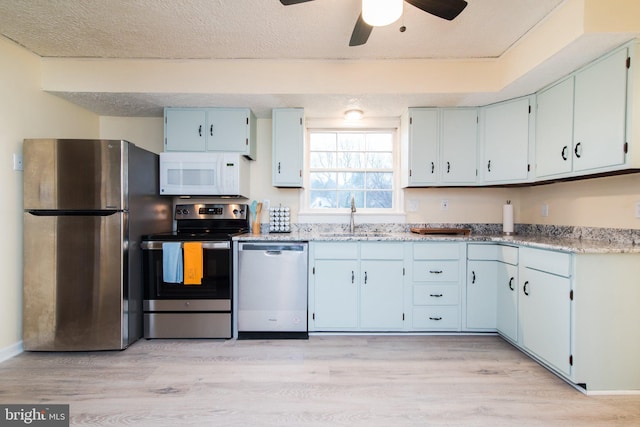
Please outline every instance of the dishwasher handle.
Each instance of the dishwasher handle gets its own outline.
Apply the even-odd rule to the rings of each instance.
[[[284,252],[304,252],[305,248],[305,244],[248,244],[244,243],[239,246],[239,251],[264,251],[271,255],[278,255]]]

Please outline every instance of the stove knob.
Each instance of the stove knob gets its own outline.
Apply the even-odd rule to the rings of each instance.
[[[183,215],[186,215],[190,212],[186,209],[183,209],[182,212]]]

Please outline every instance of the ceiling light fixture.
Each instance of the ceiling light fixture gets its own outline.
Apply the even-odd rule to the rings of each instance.
[[[362,0],[362,17],[365,22],[372,26],[386,26],[398,20],[402,14],[404,0]]]
[[[344,117],[345,120],[350,121],[356,121],[362,119],[363,115],[363,110],[353,109],[345,112]]]

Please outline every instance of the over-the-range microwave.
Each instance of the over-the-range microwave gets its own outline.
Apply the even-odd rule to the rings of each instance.
[[[239,153],[219,152],[162,152],[160,156],[160,195],[195,196],[249,197],[249,167],[248,160]]]

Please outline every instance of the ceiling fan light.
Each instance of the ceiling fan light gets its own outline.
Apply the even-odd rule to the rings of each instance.
[[[362,0],[362,17],[365,22],[372,26],[386,26],[398,20],[402,14],[404,0]]]
[[[345,112],[344,117],[345,121],[356,121],[362,119],[363,115],[363,110],[353,109]]]

